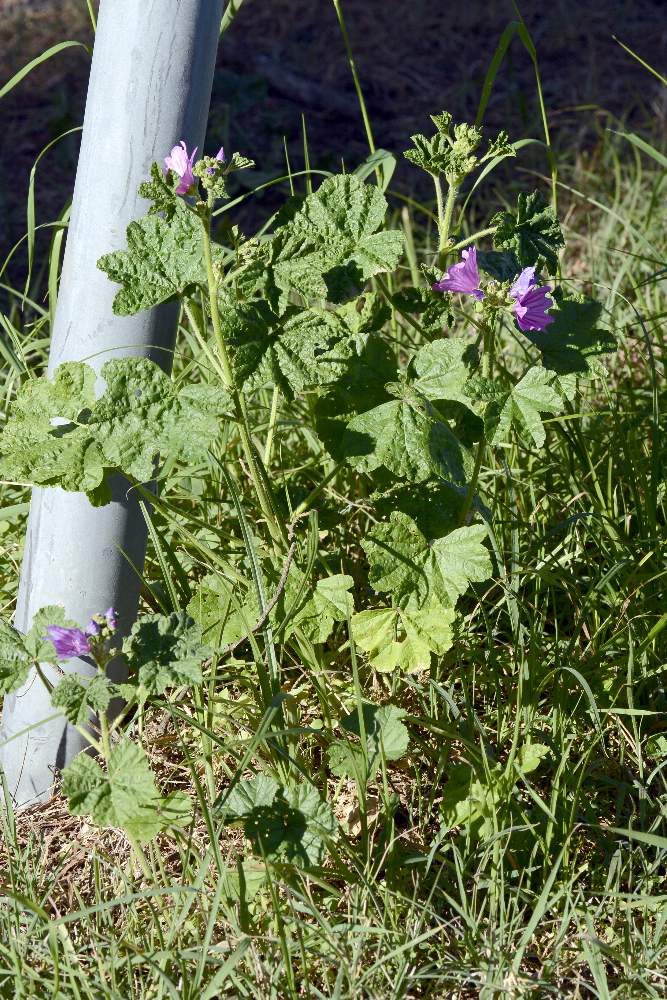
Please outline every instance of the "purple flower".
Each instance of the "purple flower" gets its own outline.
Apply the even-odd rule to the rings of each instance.
[[[86,636],[96,637],[100,635],[101,631],[101,624],[93,618],[90,621],[86,627],[85,632]]]
[[[195,180],[192,169],[195,156],[197,152],[197,146],[189,156],[185,142],[181,139],[180,143],[172,148],[169,155],[164,159],[165,171],[172,170],[180,179],[180,183],[176,189],[176,194],[183,195],[187,193],[194,184]]]
[[[215,158],[218,162],[223,163],[225,159],[224,147],[221,146],[218,152],[215,156]],[[209,175],[213,175],[216,169],[210,166],[207,171]]]
[[[91,651],[89,636],[83,630],[72,627],[71,628],[52,625],[47,627],[45,638],[52,642],[58,659],[67,659],[71,657],[89,655]]]
[[[535,267],[531,266],[523,269],[521,273],[510,289],[510,295],[516,300],[513,309],[519,326],[522,331],[533,330],[543,330],[554,321],[554,317],[548,314],[547,310],[553,307],[554,303],[549,294],[552,288],[548,285],[538,286],[535,276]]]
[[[485,297],[480,288],[480,277],[477,262],[477,255],[475,246],[462,251],[462,260],[448,269],[444,277],[432,286],[434,291],[449,292],[458,292],[471,295],[480,301]]]
[[[111,631],[115,631],[118,625],[116,612],[114,608],[110,607],[105,613],[106,622],[108,626]]]

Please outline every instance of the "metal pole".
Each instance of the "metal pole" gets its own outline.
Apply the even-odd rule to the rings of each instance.
[[[160,161],[180,138],[202,150],[222,13],[222,0],[101,0],[69,229],[51,345],[49,372],[66,360],[84,360],[98,370],[111,356],[148,356],[168,370],[171,365],[178,309],[173,303],[130,317],[113,316],[111,303],[117,288],[95,265],[101,254],[125,246],[125,226],[146,211],[136,191],[154,159]],[[137,501],[127,493],[127,483],[117,478],[112,504],[94,509],[85,496],[54,489],[33,490],[16,616],[17,629],[27,630],[36,611],[49,604],[63,605],[68,617],[82,624],[111,605],[118,610],[121,630],[127,631],[136,615],[147,533]],[[0,764],[16,807],[49,799],[55,773],[86,745],[82,736],[53,710],[47,690],[34,674],[20,690],[6,698],[0,730]],[[79,659],[70,661],[65,668],[90,675],[92,666]]]

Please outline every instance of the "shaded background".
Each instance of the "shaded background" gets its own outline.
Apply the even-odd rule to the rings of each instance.
[[[209,153],[222,142],[255,158],[258,168],[251,183],[281,172],[285,163],[285,141],[293,170],[303,166],[301,115],[305,116],[312,165],[329,169],[357,165],[369,152],[334,7],[330,0],[246,0],[220,47],[209,127]],[[376,144],[400,154],[412,132],[429,129],[428,115],[447,107],[458,120],[474,120],[484,77],[503,30],[516,15],[510,0],[341,0],[349,36],[369,108]],[[548,5],[527,0],[520,7],[536,46],[555,149],[567,149],[567,157],[593,155],[600,130],[622,122],[660,142],[667,118],[666,90],[613,40],[615,35],[663,73],[667,62],[667,3],[663,0],[594,0],[584,6],[574,0],[554,0]],[[89,61],[83,49],[65,50],[30,75],[0,103],[0,261],[26,229],[25,208],[30,171],[39,152],[50,141],[82,121]],[[72,38],[93,44],[85,0],[0,0],[0,86],[23,64],[57,41]],[[490,130],[507,129],[512,137],[541,136],[533,67],[524,46],[515,38],[498,76],[485,118]],[[79,136],[62,140],[41,159],[36,175],[37,222],[47,222],[60,214],[72,191]],[[420,172],[400,163],[393,184],[402,190],[431,197]],[[8,268],[10,283],[25,281],[26,251],[21,247]],[[278,192],[270,192],[256,202],[255,213],[272,208]],[[526,151],[520,164],[545,168],[538,151]],[[45,260],[50,238],[48,231],[38,238],[38,263]],[[246,208],[244,225],[256,221]],[[38,266],[33,287],[41,285]]]

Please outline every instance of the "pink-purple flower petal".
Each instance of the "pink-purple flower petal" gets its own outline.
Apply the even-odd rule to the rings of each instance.
[[[52,625],[47,627],[45,638],[52,642],[58,659],[64,660],[72,657],[89,655],[91,651],[89,636],[79,628]]]
[[[526,294],[536,285],[535,270],[535,266],[531,266],[523,269],[518,277],[510,289],[510,295],[516,299],[519,299]]]
[[[522,331],[534,330],[541,331],[554,321],[554,317],[547,312],[554,304],[549,294],[551,286],[540,286],[531,288],[517,300],[514,306],[514,312],[519,326]]]
[[[191,154],[188,154],[186,143],[182,139],[180,143],[172,148],[168,156],[164,159],[165,172],[171,170],[181,179],[175,193],[182,195],[187,193],[194,184],[195,180],[192,168],[198,147],[195,147]]]
[[[434,291],[447,292],[456,292],[471,295],[480,301],[485,297],[480,287],[480,277],[477,262],[477,255],[475,246],[462,251],[462,260],[449,268],[443,278],[432,286]]]

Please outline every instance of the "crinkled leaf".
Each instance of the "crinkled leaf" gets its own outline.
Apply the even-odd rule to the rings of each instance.
[[[183,821],[182,796],[176,803],[172,797],[161,799],[149,762],[143,750],[129,739],[123,738],[111,751],[107,772],[103,771],[97,761],[82,751],[63,772],[63,792],[68,798],[70,811],[76,815],[90,815],[96,824],[103,827],[120,827],[140,843],[146,843],[164,828]]]
[[[380,518],[388,518],[392,511],[397,510],[406,514],[415,521],[421,532],[430,540],[441,537],[458,526],[466,492],[464,488],[454,486],[441,480],[428,480],[419,484],[401,483],[382,493],[372,495],[376,511]]]
[[[395,383],[392,392],[401,393],[401,398],[383,404],[357,416],[348,423],[342,442],[342,450],[354,468],[364,472],[371,472],[383,465],[396,476],[418,482],[437,476],[458,483],[465,482],[472,468],[471,456],[445,422],[440,419],[430,402],[406,383]]]
[[[451,116],[445,113],[431,117],[437,129],[435,135],[429,138],[422,134],[417,134],[410,137],[414,148],[404,153],[405,159],[436,177],[443,175],[450,184],[459,185],[470,172],[477,166],[478,158],[474,154],[481,141],[481,132],[478,128],[462,123],[454,127],[453,136],[450,136]]]
[[[409,741],[409,733],[402,720],[406,714],[405,710],[391,704],[379,706],[364,702],[362,709],[367,746],[368,769],[365,775],[365,781],[373,777],[381,766],[382,760],[391,761],[400,759],[408,749]],[[354,709],[340,720],[341,727],[358,740],[335,741],[329,749],[329,764],[331,772],[338,777],[348,776],[353,778],[364,773],[364,757],[360,741],[360,730],[358,710]]]
[[[284,594],[281,598],[272,617],[276,628],[280,627],[287,616],[287,623],[282,631],[283,636],[288,639],[298,628],[311,642],[324,643],[330,637],[335,622],[345,621],[353,609],[353,597],[349,592],[353,585],[353,579],[349,576],[338,574],[317,581],[314,588],[306,581],[303,572],[294,566],[289,575]]]
[[[240,590],[238,583],[232,586],[219,574],[209,574],[202,579],[187,607],[187,612],[201,628],[205,640],[217,645],[225,646],[236,642],[248,634],[260,617],[260,608],[254,587],[244,592]]]
[[[498,248],[514,251],[521,267],[534,265],[540,268],[543,264],[551,275],[556,273],[558,265],[558,251],[565,245],[560,225],[552,208],[548,205],[539,191],[535,191],[530,194],[521,193],[518,197],[516,213],[508,212],[497,213],[491,220],[491,225],[497,227],[494,237],[494,245]]]
[[[526,331],[525,335],[541,350],[544,367],[558,373],[559,381],[568,376],[604,376],[606,372],[603,361],[606,355],[616,350],[617,345],[614,336],[608,331],[598,326],[603,308],[599,302],[581,297],[566,297],[559,289],[553,293],[558,307],[552,311],[555,320],[543,331]]]
[[[374,292],[368,292],[352,301],[338,307],[337,312],[355,338],[357,348],[360,352],[368,341],[368,335],[379,332],[391,316],[391,311],[383,296]]]
[[[296,291],[308,300],[321,299],[338,302],[357,294],[372,275],[395,269],[403,250],[403,235],[398,231],[379,231],[384,224],[387,202],[377,186],[365,184],[354,175],[328,177],[317,191],[308,196],[286,224],[277,229],[272,239],[261,246],[256,258],[240,279],[245,290],[261,288],[275,306],[285,306],[289,291]]]
[[[178,207],[179,196],[175,192],[180,183],[180,179],[172,172],[165,174],[158,162],[153,162],[150,169],[150,180],[140,183],[138,194],[152,203],[148,210],[150,214],[162,214],[166,220],[170,221]]]
[[[430,400],[454,400],[469,405],[470,401],[465,392],[465,386],[478,359],[474,349],[463,337],[454,339],[441,339],[426,345],[420,349],[411,362],[411,372],[415,374],[414,387]]]
[[[68,362],[58,367],[51,381],[47,378],[31,379],[22,386],[0,437],[0,473],[5,479],[44,485],[61,484],[67,489],[86,489],[96,487],[101,480],[101,455],[93,440],[73,422],[83,420],[94,404],[95,372],[85,364]]]
[[[304,311],[290,307],[281,317],[263,300],[224,308],[223,324],[234,349],[234,364],[238,383],[251,388],[274,382],[290,397],[306,388],[331,383],[342,373],[353,352],[352,331],[345,321],[345,317],[334,311],[314,308]]]
[[[409,673],[430,668],[431,653],[441,655],[451,647],[453,641],[452,626],[455,616],[453,608],[443,606],[436,602],[430,602],[425,608],[399,608],[367,610],[354,615],[352,619],[352,634],[357,645],[369,654],[371,665],[383,672],[391,672],[397,669]]]
[[[202,679],[201,663],[213,653],[210,648],[202,643],[201,630],[184,611],[167,615],[156,614],[144,616],[133,625],[130,635],[124,640],[122,649],[128,663],[131,677],[135,678],[151,694],[162,694],[167,687],[200,684]]]
[[[482,582],[490,576],[492,568],[488,551],[482,543],[488,531],[484,525],[475,525],[459,528],[444,537],[429,543],[413,520],[403,513],[393,512],[388,523],[375,525],[361,543],[370,562],[369,582],[377,591],[390,593],[402,606],[422,608],[433,600],[452,607],[472,582]]]
[[[541,417],[542,413],[557,413],[561,411],[563,403],[561,396],[553,386],[554,374],[541,367],[534,367],[529,369],[506,397],[490,402],[485,412],[485,430],[488,440],[494,445],[508,440],[510,430],[513,426],[520,439],[528,446],[541,447],[544,443],[546,435]]]
[[[419,325],[428,337],[437,337],[442,335],[444,331],[453,325],[454,318],[449,297],[433,291],[431,285],[441,277],[441,273],[430,273],[426,275],[429,287],[409,287],[396,293],[392,297],[392,302],[397,311],[408,316],[415,317]]]
[[[260,774],[236,785],[221,808],[221,818],[228,823],[243,821],[245,834],[251,842],[255,852],[268,860],[285,861],[306,868],[321,864],[324,857],[327,842],[334,838],[337,827],[336,820],[328,803],[322,799],[316,788],[306,783],[285,788],[272,778]]]
[[[84,364],[72,363],[57,368],[52,389],[48,379],[39,379],[39,389],[24,385],[0,438],[0,474],[9,479],[40,485],[58,485],[67,490],[86,491],[94,502],[108,502],[110,495],[105,489],[107,473],[117,469],[141,481],[150,480],[154,475],[157,455],[195,461],[205,456],[209,443],[218,435],[220,419],[228,409],[230,399],[217,386],[191,385],[180,388],[156,365],[146,358],[122,358],[107,362],[101,370],[107,389],[97,401],[93,400],[94,371]],[[66,403],[62,398],[67,386],[76,382],[83,388]],[[61,418],[66,408],[77,421],[53,426],[52,419]]]
[[[115,693],[115,686],[105,675],[99,674],[88,680],[76,674],[68,674],[58,684],[52,694],[52,702],[55,707],[60,708],[65,716],[71,724],[81,726],[89,722],[91,714],[95,712],[106,711]]]
[[[496,157],[501,157],[516,156],[516,149],[511,141],[507,132],[501,130],[496,138],[489,141],[488,147],[484,159],[490,159]]]
[[[343,437],[347,423],[355,414],[366,411],[391,399],[384,386],[397,376],[395,357],[389,346],[376,336],[370,336],[360,353],[349,358],[342,374],[324,397],[317,400],[315,414],[317,433],[332,456],[339,462],[344,458]]]
[[[32,660],[26,651],[22,635],[8,623],[0,620],[0,695],[5,695],[18,689],[26,680],[32,665]]]
[[[183,295],[194,285],[206,286],[206,271],[204,262],[201,220],[178,198],[169,208],[170,219],[152,213],[129,224],[126,231],[127,249],[115,251],[100,257],[98,267],[105,272],[111,280],[122,286],[114,298],[113,309],[117,315],[130,315]],[[150,188],[162,205],[167,196]],[[219,256],[222,251],[214,247],[214,257]]]
[[[55,664],[58,662],[52,642],[46,638],[46,628],[50,625],[57,625],[65,627],[74,627],[78,624],[66,617],[63,607],[58,605],[49,605],[38,610],[33,617],[31,627],[23,639],[24,644],[29,656],[36,661]]]
[[[517,277],[521,270],[521,267],[514,252],[510,251],[487,251],[477,250],[477,262],[479,267],[493,278],[501,282],[512,281]]]

